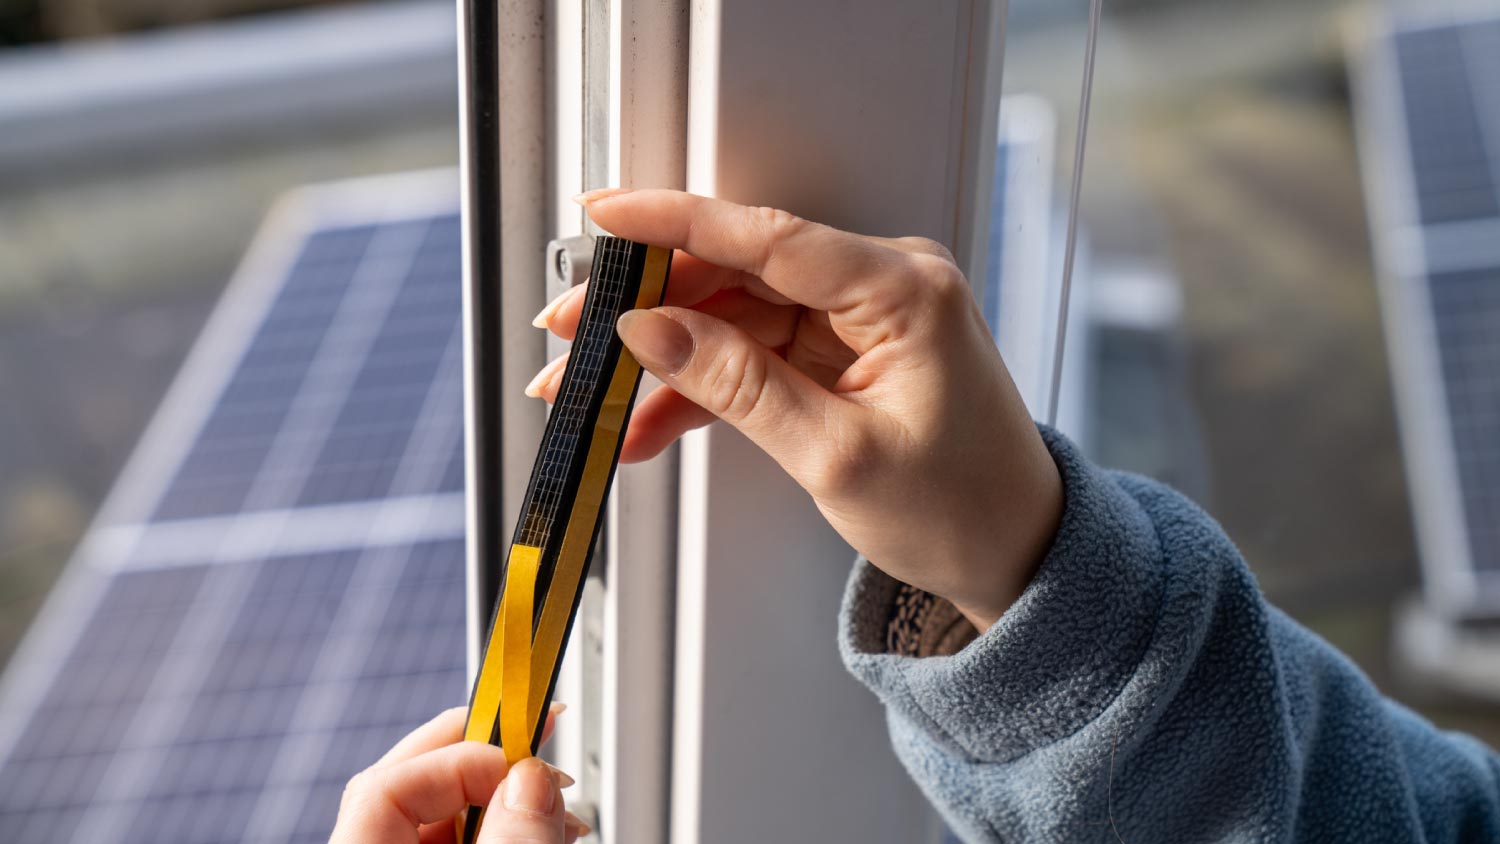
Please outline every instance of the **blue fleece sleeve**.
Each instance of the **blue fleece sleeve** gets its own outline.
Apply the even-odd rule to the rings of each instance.
[[[1060,434],[1043,432],[1064,479],[1066,508],[1055,543],[1026,592],[997,624],[955,655],[916,658],[886,653],[886,630],[899,584],[862,560],[852,575],[841,618],[841,646],[846,664],[886,705],[892,743],[915,780],[964,841],[1124,841],[1500,842],[1500,758],[1475,740],[1442,731],[1381,695],[1343,655],[1265,602],[1243,560],[1215,522],[1182,496],[1152,481],[1092,467]]]

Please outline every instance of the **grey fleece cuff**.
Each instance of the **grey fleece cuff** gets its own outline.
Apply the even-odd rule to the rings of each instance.
[[[1004,762],[1071,735],[1097,716],[1116,696],[1137,667],[1152,635],[1161,606],[1165,579],[1163,552],[1152,522],[1138,503],[1107,473],[1091,465],[1064,436],[1044,426],[1040,430],[1064,481],[1065,508],[1058,535],[1028,589],[995,625],[955,655],[918,658],[887,653],[888,624],[900,583],[863,560],[857,561],[846,592],[840,619],[840,647],[847,668],[888,705],[941,743],[977,761]]]

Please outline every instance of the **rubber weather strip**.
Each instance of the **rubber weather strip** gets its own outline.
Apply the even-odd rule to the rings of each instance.
[[[511,764],[536,753],[561,662],[562,652],[574,621],[635,396],[642,369],[615,332],[616,321],[626,310],[655,307],[662,302],[670,268],[671,250],[607,236],[597,238],[591,276],[580,323],[552,412],[548,419],[504,569],[502,584],[470,703],[464,739],[498,744]],[[460,843],[472,844],[483,812],[471,806],[457,829]]]

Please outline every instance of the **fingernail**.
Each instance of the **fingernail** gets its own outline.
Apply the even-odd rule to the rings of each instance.
[[[582,286],[571,287],[557,296],[542,309],[534,318],[531,324],[537,328],[547,328],[551,319],[561,308]]]
[[[566,364],[567,356],[563,355],[549,361],[532,379],[525,388],[524,393],[527,397],[540,398],[542,387]]]
[[[532,756],[514,765],[507,774],[504,795],[504,802],[507,808],[531,812],[543,815],[550,815],[555,804],[558,788],[550,768]]]
[[[592,827],[576,815],[569,811],[565,812],[565,826],[576,835],[579,837],[587,836],[592,831]]]
[[[622,340],[641,364],[650,369],[675,375],[685,367],[692,355],[694,347],[693,338],[680,323],[652,310],[631,310],[621,315],[617,323],[617,330]]]
[[[554,715],[559,715],[568,709],[568,704],[554,701],[550,704],[549,711]]]
[[[620,187],[611,187],[592,190],[574,195],[571,200],[580,205],[586,206],[597,201],[629,193],[633,189]]]
[[[552,772],[560,788],[567,788],[575,784],[576,780],[568,774],[550,763],[546,763],[548,767]]]

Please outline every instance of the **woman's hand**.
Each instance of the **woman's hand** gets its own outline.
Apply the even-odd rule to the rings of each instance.
[[[752,439],[809,492],[825,517],[854,548],[895,578],[948,599],[983,631],[1019,597],[1050,544],[1062,512],[1060,475],[1008,375],[962,272],[942,245],[922,238],[885,239],[852,234],[799,219],[791,214],[665,190],[604,190],[579,197],[594,221],[617,236],[676,249],[665,307],[626,313],[617,325],[621,337],[642,365],[665,383],[637,405],[621,458],[634,462],[655,455],[686,431],[720,417]],[[582,286],[562,295],[536,321],[569,340],[577,329],[584,298]],[[540,373],[527,392],[552,400],[561,381],[562,363],[556,361]]]
[[[589,831],[587,825],[566,810],[560,788],[571,784],[571,779],[537,759],[527,758],[508,770],[503,751],[489,744],[462,741],[466,710],[459,708],[446,711],[406,737],[373,766],[354,777],[346,787],[330,844],[454,844],[454,818],[469,805],[487,807],[477,838],[478,844],[568,844]],[[560,708],[555,705],[544,728],[544,737],[549,736]]]

